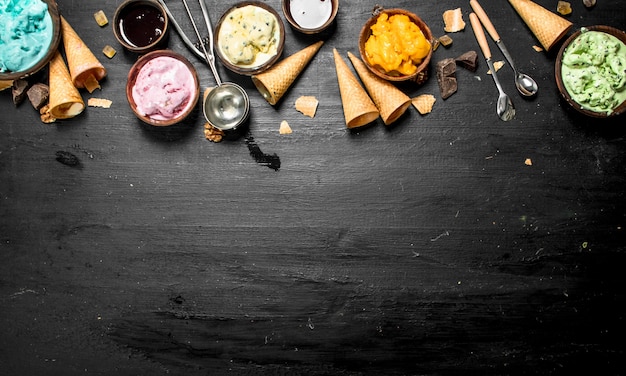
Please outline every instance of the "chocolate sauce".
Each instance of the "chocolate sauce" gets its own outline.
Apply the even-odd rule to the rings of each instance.
[[[122,38],[129,44],[135,47],[144,47],[153,43],[162,35],[165,25],[165,16],[156,8],[148,4],[139,3],[126,8],[120,16],[118,25]]]

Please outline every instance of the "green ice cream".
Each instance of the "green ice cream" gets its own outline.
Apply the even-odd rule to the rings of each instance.
[[[604,112],[609,114],[626,99],[626,45],[614,36],[603,32],[587,30],[583,28],[580,35],[567,47],[563,54],[561,73],[564,85],[573,100],[577,102],[584,109],[596,112]]]
[[[19,72],[27,70],[37,64],[46,54],[52,40],[53,29],[51,17],[49,13],[47,4],[41,0],[0,0],[0,72]]]

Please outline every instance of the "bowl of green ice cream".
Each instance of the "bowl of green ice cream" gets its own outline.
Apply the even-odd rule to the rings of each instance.
[[[2,31],[0,35],[0,80],[13,80],[26,77],[36,73],[47,65],[52,58],[58,47],[61,38],[60,25],[60,18],[56,2],[52,0],[0,0],[0,27]]]
[[[574,33],[564,42],[557,55],[555,66],[556,83],[562,96],[568,104],[581,113],[591,117],[602,118],[617,116],[626,111],[626,32],[609,26],[594,26],[584,27]]]

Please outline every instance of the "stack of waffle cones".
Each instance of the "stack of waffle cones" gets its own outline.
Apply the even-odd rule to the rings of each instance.
[[[252,81],[263,96],[271,105],[275,105],[281,98],[308,64],[322,46],[323,41],[319,41],[284,59],[264,72],[252,76]]]
[[[366,89],[379,111],[382,119],[386,125],[389,125],[397,120],[407,109],[411,104],[411,99],[399,89],[391,83],[375,75],[367,68],[363,62],[353,54],[348,51],[348,55]]]
[[[572,23],[556,14],[529,0],[508,0],[542,45],[546,51],[550,50],[568,31],[572,27]]]
[[[49,65],[49,96],[48,113],[55,119],[65,119],[75,117],[84,110],[85,104],[78,90],[80,88],[86,88],[91,94],[96,88],[100,88],[99,82],[108,74],[106,70],[87,46],[65,19],[61,16],[61,24],[65,55],[67,59],[67,65],[58,50]]]
[[[346,63],[335,48],[333,49],[336,71],[344,113],[347,128],[353,128],[365,125],[370,123],[379,117],[379,112],[377,108],[351,71]]]

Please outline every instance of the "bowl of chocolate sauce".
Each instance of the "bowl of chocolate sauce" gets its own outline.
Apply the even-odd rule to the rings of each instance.
[[[114,16],[114,34],[119,43],[128,50],[137,53],[144,53],[162,48],[166,43],[168,34],[169,24],[167,14],[164,8],[158,1],[152,0],[126,0],[118,6]]]

